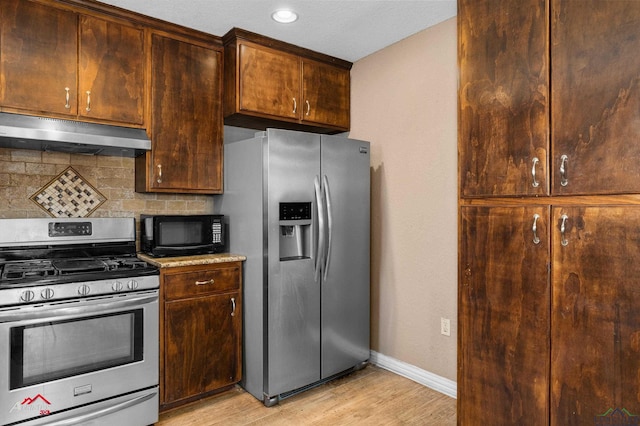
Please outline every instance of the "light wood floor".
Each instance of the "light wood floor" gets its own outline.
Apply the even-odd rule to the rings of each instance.
[[[239,387],[224,393],[199,402],[161,415],[157,426],[261,425],[368,425],[434,425],[443,426],[456,424],[456,403],[454,399],[383,369],[370,365],[364,369],[281,401],[279,405],[267,408],[259,401]]]

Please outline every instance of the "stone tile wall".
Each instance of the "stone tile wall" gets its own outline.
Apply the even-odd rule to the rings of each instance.
[[[54,152],[44,152],[33,150],[20,150],[0,148],[0,218],[51,217],[29,198],[67,168],[71,166],[88,182],[107,198],[107,201],[94,211],[89,217],[139,217],[140,213],[153,214],[197,214],[213,212],[213,197],[204,195],[166,194],[143,194],[135,192],[135,160],[130,158],[103,156],[93,156]]]

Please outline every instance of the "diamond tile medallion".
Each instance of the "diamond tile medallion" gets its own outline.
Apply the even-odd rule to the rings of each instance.
[[[108,199],[84,179],[78,172],[71,167],[70,166],[37,192],[29,198],[46,212],[53,217],[75,217],[79,218],[88,216]]]

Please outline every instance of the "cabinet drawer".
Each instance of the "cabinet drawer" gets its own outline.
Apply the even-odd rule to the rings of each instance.
[[[171,300],[240,289],[240,267],[223,267],[223,268],[201,269],[195,271],[176,273],[169,273],[165,275],[163,280],[165,300]]]

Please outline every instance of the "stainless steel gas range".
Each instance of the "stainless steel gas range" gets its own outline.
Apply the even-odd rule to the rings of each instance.
[[[158,419],[158,313],[159,273],[157,268],[137,259],[135,247],[135,220],[131,218],[95,219],[0,219],[0,424],[28,426],[41,425],[101,425],[140,426],[155,423]]]

